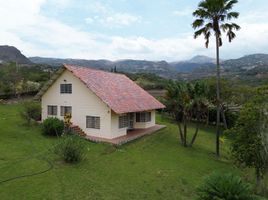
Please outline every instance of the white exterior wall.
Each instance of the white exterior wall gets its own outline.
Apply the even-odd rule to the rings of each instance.
[[[113,111],[111,116],[112,118],[111,122],[112,120],[112,135],[118,137],[122,136],[127,134],[127,128],[119,128],[119,116],[121,116],[115,113]],[[147,112],[151,112],[151,121],[149,122],[136,122],[136,113],[134,113],[134,123],[133,128],[136,129],[140,129],[149,128],[153,126],[155,126],[155,110]]]
[[[64,118],[60,114],[60,106],[72,106],[72,121],[74,125],[78,125],[86,134],[93,136],[105,138],[114,138],[111,131],[111,109],[104,103],[92,92],[76,77],[72,73],[67,70],[65,70],[62,75],[58,78],[42,97],[42,120],[43,120],[51,116],[47,116],[47,105],[57,105],[57,116],[60,120]],[[100,117],[100,129],[92,129],[86,128],[86,116],[96,116]],[[72,94],[60,94],[60,85],[65,83],[72,83]]]
[[[151,121],[149,122],[136,122],[136,115],[135,118],[134,125],[134,129],[139,129],[148,128],[154,126],[155,126],[155,110],[149,112],[151,112]]]
[[[121,116],[117,114],[113,112],[112,111],[111,120],[111,132],[113,136],[118,137],[122,136],[127,134],[127,128],[119,128],[119,116]]]

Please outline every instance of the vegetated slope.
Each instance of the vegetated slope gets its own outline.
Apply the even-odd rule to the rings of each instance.
[[[197,69],[208,68],[215,66],[215,59],[210,57],[198,55],[190,59],[185,61],[171,62],[170,65],[174,67],[178,72],[187,73],[192,72]]]
[[[179,144],[178,127],[174,124],[164,118],[158,117],[158,123],[167,125],[167,128],[158,132],[117,148],[107,144],[93,143],[85,141],[87,151],[85,160],[78,164],[72,165],[65,164],[56,157],[53,152],[53,147],[59,142],[59,138],[50,138],[42,136],[39,126],[33,126],[29,127],[24,125],[20,117],[19,112],[21,105],[0,105],[0,126],[0,181],[13,177],[46,170],[50,167],[47,160],[53,164],[53,169],[45,173],[30,177],[19,179],[1,184],[0,191],[1,199],[41,199],[107,199],[111,200],[120,199],[144,200],[149,199],[160,200],[164,199],[169,200],[191,200],[196,198],[196,187],[202,183],[204,177],[211,173],[215,170],[223,172],[231,172],[246,175],[248,181],[251,177],[254,181],[254,172],[248,171],[240,171],[234,168],[231,162],[227,160],[227,152],[228,142],[226,141],[222,146],[222,159],[216,159],[213,153],[215,140],[214,130],[209,128],[201,128],[200,133],[193,148],[184,148]],[[190,135],[194,133],[195,128],[190,128]]]
[[[254,54],[245,56],[242,57],[237,59],[233,59],[227,60],[222,63],[222,66],[226,69],[232,71],[245,71],[261,67],[259,68],[267,67],[268,69],[268,54]]]
[[[178,78],[187,80],[204,78],[208,77],[215,76],[215,59],[205,56],[196,56],[191,59],[184,61],[173,62],[169,63],[165,61],[159,61],[133,60],[129,59],[125,60],[112,61],[106,60],[96,60],[74,59],[43,58],[41,57],[31,57],[30,60],[35,63],[39,64],[43,64],[53,66],[60,66],[64,63],[68,64],[72,64],[84,66],[88,66],[100,69],[106,70],[110,70],[116,66],[118,71],[130,73],[151,73],[156,74],[162,77],[171,78]],[[225,60],[221,60],[221,68],[223,76],[247,78],[251,79],[255,79],[260,77],[264,77],[268,70],[268,54],[255,54],[236,59]]]
[[[198,56],[195,56],[189,60],[188,61],[188,62],[193,63],[205,64],[208,63],[216,63],[216,59],[211,57],[200,55],[196,55]]]
[[[33,57],[28,58],[33,62],[39,64],[44,64],[54,66],[60,66],[65,63],[66,64],[71,64],[83,66],[87,67],[91,67],[106,70],[110,70],[116,66],[118,72],[119,71],[133,73],[152,73],[157,74],[163,77],[172,77],[176,76],[176,70],[165,61],[153,62],[155,61],[137,60],[130,60],[132,59],[114,61],[104,60],[97,60],[75,59],[65,59],[53,58]]]
[[[11,46],[3,45],[4,46],[0,46],[0,62],[17,62],[18,64],[22,64],[29,65],[34,64],[25,56],[15,47]]]
[[[185,61],[173,62],[169,63],[165,61],[158,61],[136,60],[130,59],[114,61],[104,60],[97,60],[75,59],[66,59],[52,58],[34,57],[30,57],[30,60],[35,63],[48,65],[55,66],[59,66],[64,63],[69,64],[73,64],[83,66],[89,66],[100,69],[109,70],[116,66],[118,71],[128,72],[133,73],[152,73],[157,74],[163,77],[174,78],[177,76],[177,73],[186,72],[191,72],[198,68],[203,68],[211,67],[215,65],[214,63],[215,59],[209,57],[203,56],[196,56],[189,60]]]

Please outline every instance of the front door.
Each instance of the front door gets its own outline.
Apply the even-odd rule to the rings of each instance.
[[[134,128],[134,113],[128,113],[128,129],[130,129],[130,130]]]

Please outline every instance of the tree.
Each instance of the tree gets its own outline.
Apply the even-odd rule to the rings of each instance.
[[[33,120],[37,121],[41,119],[41,107],[40,103],[29,101],[23,103],[23,107],[20,113],[21,113],[22,118],[26,120],[27,124],[30,125],[31,120]]]
[[[176,122],[178,126],[179,130],[181,144],[186,147],[193,145],[196,139],[199,129],[199,123],[205,118],[207,109],[206,89],[204,84],[197,83],[193,84],[189,83],[188,84],[171,81],[167,87],[167,92],[165,98],[165,103],[167,106],[167,111],[171,114],[173,118]],[[188,130],[187,128],[190,121],[196,121],[196,127],[195,132],[189,144],[187,140]]]
[[[240,26],[234,23],[224,23],[232,19],[238,18],[239,14],[240,13],[231,11],[233,7],[238,1],[236,0],[204,0],[199,3],[198,8],[194,13],[193,11],[193,16],[197,18],[193,23],[192,26],[194,29],[198,29],[194,34],[195,39],[203,34],[206,41],[205,44],[206,48],[208,48],[209,43],[212,33],[214,33],[216,40],[216,54],[217,76],[217,88],[216,92],[217,96],[217,122],[216,145],[216,153],[219,158],[220,153],[219,150],[220,141],[219,143],[220,133],[220,90],[220,68],[219,51],[219,47],[222,46],[222,31],[225,32],[230,43],[236,36],[234,32],[240,29]]]
[[[231,149],[232,154],[237,163],[250,167],[255,168],[256,180],[258,188],[261,186],[261,181],[263,177],[267,172],[268,166],[268,156],[267,147],[268,143],[267,139],[268,129],[267,125],[268,117],[267,110],[268,112],[267,99],[267,95],[265,95],[261,92],[252,100],[244,105],[240,113],[239,117],[235,126],[231,129],[227,131],[228,134],[234,137],[232,144]]]

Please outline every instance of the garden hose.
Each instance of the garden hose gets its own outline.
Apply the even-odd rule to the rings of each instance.
[[[45,170],[42,171],[29,174],[17,176],[15,177],[9,178],[5,180],[0,181],[0,184],[11,181],[18,179],[29,177],[38,175],[43,174],[53,169],[53,165],[52,162],[51,162],[47,159],[44,160],[49,164],[49,168]]]
[[[0,180],[0,184],[15,180],[23,178],[30,177],[38,175],[43,174],[53,169],[54,166],[53,166],[52,162],[47,159],[48,158],[43,158],[43,160],[47,162],[49,166],[47,169],[37,172],[29,174],[21,175],[9,178],[4,180]],[[31,156],[29,157],[25,158],[27,159],[21,159],[23,160],[16,161],[12,163],[13,165],[24,161],[30,160],[32,158],[36,158],[36,156]],[[33,143],[32,140],[29,140],[30,143],[33,150],[34,151],[36,151],[36,148],[35,148]],[[43,153],[42,154],[46,152],[49,150],[47,150],[44,152],[40,152],[40,154]],[[39,153],[37,154],[38,156],[39,154]],[[7,167],[6,165],[5,167]]]

